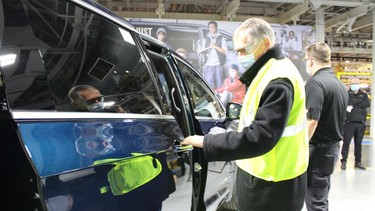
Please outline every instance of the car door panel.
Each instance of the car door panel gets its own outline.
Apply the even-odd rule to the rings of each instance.
[[[29,154],[29,157],[40,176],[42,193],[46,206],[52,206],[68,194],[74,201],[73,210],[156,210],[160,208],[167,210],[162,203],[167,204],[164,200],[173,195],[182,184],[187,185],[182,181],[189,180],[190,165],[189,160],[183,153],[183,168],[176,158],[176,154],[171,150],[175,140],[183,136],[176,121],[172,118],[157,119],[149,118],[145,119],[125,118],[120,120],[81,121],[59,122],[29,122],[18,121],[18,126],[21,139]],[[147,156],[148,160],[136,163],[138,169],[143,167],[148,168],[156,159],[162,168],[159,173],[149,178],[141,178],[144,172],[139,172],[129,166],[133,161]],[[127,185],[122,194],[114,193],[116,182],[111,184],[109,174],[117,167],[121,170],[124,181],[139,179]],[[187,200],[186,209],[189,210],[190,196],[189,194],[183,197]],[[139,203],[148,199],[149,203]]]

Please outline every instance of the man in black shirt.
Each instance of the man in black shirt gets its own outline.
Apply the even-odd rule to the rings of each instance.
[[[337,78],[331,68],[331,51],[327,44],[323,43],[316,43],[307,47],[305,56],[307,72],[313,77],[309,79],[305,86],[306,94],[307,124],[310,142],[310,158],[307,172],[308,176],[307,193],[305,199],[307,210],[311,210],[315,211],[322,210],[328,210],[328,196],[330,185],[330,175],[332,174],[339,155],[339,141],[343,139],[343,125],[345,118],[345,112],[348,100],[348,95],[345,87],[341,81]]]
[[[346,115],[346,119],[344,127],[344,135],[343,144],[341,152],[342,157],[341,162],[342,163],[341,167],[342,171],[346,169],[346,163],[348,155],[349,147],[352,138],[354,137],[355,168],[358,168],[364,170],[366,169],[361,162],[361,149],[362,141],[366,127],[365,122],[366,122],[367,108],[370,104],[367,94],[359,89],[360,84],[360,80],[355,77],[351,79],[351,86],[348,91],[349,95],[349,100]]]

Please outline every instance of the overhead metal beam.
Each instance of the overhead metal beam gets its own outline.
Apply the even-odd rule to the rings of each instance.
[[[202,14],[194,13],[177,13],[169,12],[164,14],[166,15],[162,17],[164,18],[162,19],[186,19],[191,20],[191,17],[194,17],[194,20],[214,20],[221,21],[224,19],[218,14],[207,14],[200,13]],[[125,18],[158,18],[155,13],[156,12],[151,12],[129,11],[113,11],[117,14]],[[247,20],[248,18],[255,17],[261,18],[266,21],[270,23],[277,23],[278,20],[276,18],[268,17],[255,16],[243,15],[239,15],[237,14],[233,21],[236,21],[241,22]]]
[[[98,2],[108,7],[115,7],[120,8],[118,7],[137,8],[141,8],[154,9],[158,8],[159,3],[156,0],[155,2],[141,1],[128,2],[128,3],[124,1],[115,1],[111,0],[105,1],[104,2],[103,0]],[[197,5],[213,5],[217,6],[221,4],[221,0],[171,0],[164,3],[165,4],[165,8],[169,8],[171,3],[172,4],[178,4]]]
[[[373,0],[363,1],[365,0],[311,0],[311,3],[314,3],[322,5],[333,6],[355,7],[362,5],[373,6],[375,5],[375,1]],[[303,0],[251,0],[254,2],[276,3],[290,3],[295,4],[302,3],[305,1]]]
[[[224,0],[221,4],[216,11],[216,13],[220,13],[219,12],[228,2],[228,0]]]
[[[310,0],[314,2],[321,3],[322,5],[333,6],[351,7],[355,7],[363,5],[367,6],[371,6],[371,7],[375,5],[375,1],[373,0],[366,1],[362,0],[327,0],[329,1],[321,0]]]
[[[284,24],[289,22],[293,20],[293,16],[299,16],[303,14],[308,11],[308,10],[304,4],[298,4],[298,5],[294,7],[288,11],[283,13],[278,16],[279,22],[279,23]]]
[[[365,0],[309,0],[314,4],[324,5],[331,6],[356,7],[362,5],[371,7],[375,6],[375,1],[373,0],[363,1]],[[165,5],[174,4],[185,4],[192,5],[190,4],[207,5],[214,5],[218,7],[222,4],[223,0],[170,0],[167,2],[165,2]],[[304,0],[251,0],[251,2],[268,3],[286,3],[295,4],[304,3]],[[129,6],[134,7],[150,7],[152,4],[155,9],[157,4],[158,3],[144,1],[129,2]],[[126,1],[101,0],[98,0],[98,2],[104,5],[109,4],[113,6],[125,6],[127,5]],[[242,2],[245,4],[246,2]]]
[[[352,31],[354,31],[359,30],[363,28],[372,26],[373,25],[372,20],[373,22],[373,16],[371,15],[369,16],[361,18],[363,19],[358,20],[354,23],[352,27]]]
[[[353,9],[347,12],[339,14],[339,15],[330,19],[325,22],[326,28],[330,28],[344,23],[345,22],[349,19],[354,17],[358,17],[363,15],[367,13],[368,11],[368,7],[366,6],[360,6],[358,7]]]

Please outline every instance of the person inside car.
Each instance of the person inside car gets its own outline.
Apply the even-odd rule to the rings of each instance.
[[[110,112],[123,113],[126,111],[121,107],[116,105],[106,106],[104,102],[104,97],[99,91],[99,90],[91,86],[87,85],[78,85],[74,87],[69,91],[69,97],[70,99],[72,104],[77,111],[84,111],[105,112]]]

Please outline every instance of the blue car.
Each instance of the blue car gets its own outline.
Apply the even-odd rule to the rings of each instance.
[[[1,0],[0,5],[0,185],[2,193],[2,210],[67,210],[86,211],[107,210],[154,211],[215,210],[222,205],[232,203],[233,183],[236,167],[233,162],[207,162],[201,149],[180,145],[180,141],[189,135],[215,133],[236,130],[237,122],[228,117],[220,101],[192,65],[167,47],[150,36],[140,33],[122,17],[117,16],[98,4],[87,0]]]

